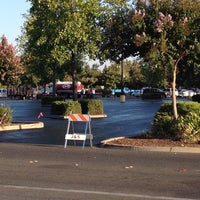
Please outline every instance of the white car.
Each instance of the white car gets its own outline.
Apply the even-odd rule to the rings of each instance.
[[[196,94],[193,90],[181,89],[183,90],[179,91],[179,96],[182,97],[191,97]]]
[[[133,90],[132,95],[136,97],[140,97],[141,95],[141,90]]]
[[[45,94],[43,93],[48,94],[52,94],[53,89],[52,88],[48,88],[48,86],[46,89],[42,88],[41,91],[40,89],[38,93]]]
[[[172,96],[172,88],[166,88],[168,89],[164,89],[164,91],[166,95],[166,96],[171,98]],[[178,96],[178,91],[179,90],[175,89],[175,96]]]
[[[188,94],[190,98],[191,97],[195,95],[197,95],[195,94],[197,93],[192,90],[188,90]]]

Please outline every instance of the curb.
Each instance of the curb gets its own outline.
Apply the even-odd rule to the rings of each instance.
[[[200,153],[200,148],[198,147],[163,147],[145,146],[139,146],[125,145],[113,144],[109,144],[109,142],[119,139],[122,139],[126,137],[115,137],[117,138],[112,138],[105,140],[101,141],[101,142],[100,146],[106,148],[125,148],[137,151],[145,151],[160,152],[164,152],[181,153]]]
[[[28,129],[44,128],[44,123],[42,122],[12,122],[12,124],[10,125],[0,126],[0,132],[3,131],[21,130]]]

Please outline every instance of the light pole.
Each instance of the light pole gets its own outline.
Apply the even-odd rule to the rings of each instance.
[[[126,101],[126,97],[124,91],[124,79],[123,81],[124,77],[124,63],[123,58],[122,56],[121,65],[121,91],[120,98],[120,102],[123,103]]]

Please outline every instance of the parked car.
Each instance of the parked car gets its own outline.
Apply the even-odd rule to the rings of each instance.
[[[185,89],[181,89],[178,94],[179,97],[191,97],[197,93],[192,90]]]
[[[172,88],[167,88],[163,90],[165,92],[166,96],[166,97],[170,97],[171,99],[172,95]],[[178,91],[179,90],[175,89],[175,96],[178,96]]]
[[[133,90],[132,93],[132,95],[136,97],[140,97],[141,95],[141,90]]]
[[[135,91],[128,88],[129,87],[124,87],[123,90],[124,94],[128,95],[126,94],[132,94],[133,91]],[[112,95],[120,95],[121,93],[121,89],[112,89]]]
[[[52,94],[52,88],[45,87],[47,88],[43,88],[37,91],[38,94]]]
[[[5,88],[0,88],[0,97],[7,97],[8,96],[7,92],[7,89]]]
[[[142,95],[141,94],[142,99],[159,99],[166,98],[166,95],[164,91],[160,89],[156,88],[146,88],[145,90],[144,88]]]

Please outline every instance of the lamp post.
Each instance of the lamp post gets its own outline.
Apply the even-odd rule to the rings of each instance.
[[[124,77],[124,62],[122,57],[121,64],[121,91],[120,98],[120,102],[123,103],[126,101],[126,97],[124,91],[124,79],[123,81]]]

